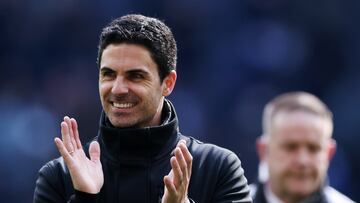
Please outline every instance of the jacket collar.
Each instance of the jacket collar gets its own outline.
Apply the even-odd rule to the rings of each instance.
[[[325,185],[322,185],[319,190],[315,192],[308,197],[300,203],[328,203],[323,190],[324,186]],[[266,187],[264,183],[258,183],[257,186],[256,191],[253,197],[253,202],[256,203],[270,203],[272,202],[267,199],[267,195],[265,193]]]
[[[164,102],[162,113],[162,124],[159,126],[140,128],[117,128],[112,125],[104,112],[101,115],[99,132],[98,136],[98,140],[100,144],[102,155],[114,161],[130,161],[154,159],[160,158],[162,156],[171,153],[179,139],[179,135],[177,115],[173,106],[167,99]]]

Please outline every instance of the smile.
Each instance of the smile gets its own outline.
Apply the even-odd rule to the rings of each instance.
[[[133,103],[119,103],[113,102],[113,106],[117,108],[130,108],[136,105]]]

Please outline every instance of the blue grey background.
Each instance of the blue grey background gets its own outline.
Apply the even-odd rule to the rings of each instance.
[[[0,5],[0,145],[0,190],[2,202],[31,202],[38,169],[48,161],[59,156],[52,139],[60,134],[59,124],[65,114],[77,118],[80,128],[80,134],[84,143],[96,135],[101,107],[98,94],[98,72],[96,63],[98,36],[102,27],[116,17],[130,13],[139,13],[159,18],[171,27],[178,44],[178,81],[174,92],[170,97],[177,109],[182,132],[206,142],[212,142],[232,150],[240,157],[249,183],[256,180],[258,159],[255,150],[255,140],[261,133],[261,112],[266,102],[275,96],[286,91],[303,90],[315,94],[328,104],[334,115],[335,129],[334,136],[338,144],[338,151],[330,167],[329,178],[331,184],[355,200],[360,201],[360,195],[357,191],[360,180],[359,169],[360,117],[358,105],[360,101],[360,25],[360,1],[355,0],[299,1],[271,0],[230,0],[226,1],[190,0],[157,1],[133,0],[46,0],[1,0]]]

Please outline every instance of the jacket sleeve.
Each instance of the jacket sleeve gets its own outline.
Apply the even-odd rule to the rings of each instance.
[[[83,203],[81,202],[91,203],[96,202],[97,195],[90,194],[77,191],[73,189],[70,176],[66,168],[62,162],[61,158],[48,163],[42,167],[39,171],[38,179],[37,179],[34,193],[33,202],[36,203]]]
[[[86,193],[79,191],[75,190],[75,194],[71,196],[71,198],[69,202],[74,203],[96,203],[97,201],[97,196],[99,195],[95,194],[92,194]]]
[[[252,201],[250,194],[250,190],[247,181],[245,177],[243,168],[241,167],[241,163],[238,157],[233,153],[229,153],[225,158],[222,163],[220,167],[220,172],[217,187],[214,198],[214,202],[219,203],[230,203],[228,202],[235,203],[251,203]]]
[[[36,203],[63,203],[68,201],[66,199],[65,201],[64,187],[62,188],[59,186],[61,181],[61,179],[53,166],[53,163],[49,162],[44,166],[40,169],[36,183],[33,202]]]

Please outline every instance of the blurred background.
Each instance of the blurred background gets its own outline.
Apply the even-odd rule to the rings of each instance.
[[[359,147],[360,119],[359,105],[360,101],[360,25],[360,0],[297,1],[275,0],[231,0],[225,1],[191,0],[158,1],[134,0],[92,0],[47,0],[1,0],[0,5],[0,68],[0,190],[2,202],[31,202],[38,170],[48,161],[59,156],[53,141],[53,137],[61,135],[59,125],[65,114],[77,118],[83,143],[96,136],[101,107],[98,94],[98,72],[96,64],[98,37],[102,27],[116,17],[130,13],[140,13],[161,19],[172,28],[178,44],[178,81],[174,92],[170,97],[176,107],[182,132],[206,142],[212,142],[232,150],[240,157],[249,182],[256,181],[258,160],[255,150],[255,140],[261,133],[261,115],[264,104],[275,96],[286,91],[301,90],[315,94],[328,104],[334,114],[335,130],[334,135],[338,145],[337,153],[330,167],[329,178],[332,185],[356,201],[360,201],[359,185],[360,177]]]

